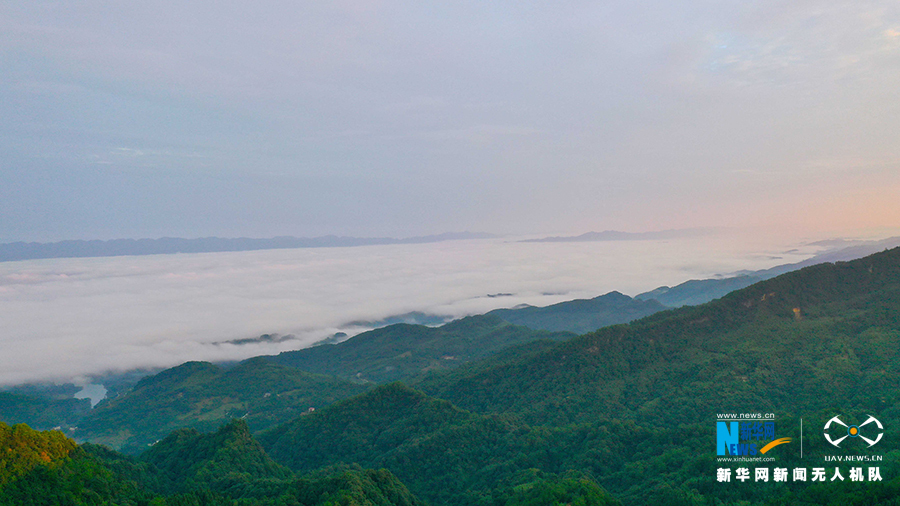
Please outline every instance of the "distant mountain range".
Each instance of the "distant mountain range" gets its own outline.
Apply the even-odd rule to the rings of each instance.
[[[853,260],[888,249],[900,246],[900,237],[894,237],[877,241],[850,241],[844,240],[822,241],[816,244],[834,248],[800,262],[782,265],[763,270],[742,272],[734,276],[700,280],[691,280],[672,287],[664,286],[636,295],[635,299],[644,301],[655,300],[665,306],[674,307],[702,304],[724,296],[733,291],[747,287],[761,281],[767,280],[788,272],[795,271],[808,266],[825,263]]]
[[[703,228],[691,228],[689,229],[676,229],[648,232],[627,232],[610,230],[599,232],[589,232],[576,236],[556,236],[534,239],[523,240],[518,242],[581,242],[604,241],[641,240],[652,240],[695,237],[711,234],[715,229]]]
[[[95,257],[189,253],[229,252],[282,249],[337,247],[345,247],[400,244],[421,244],[455,240],[484,239],[497,237],[491,234],[462,232],[406,238],[369,238],[343,237],[331,235],[311,238],[301,238],[285,236],[265,239],[247,238],[226,238],[212,237],[192,239],[179,238],[95,240],[71,240],[49,243],[27,242],[17,242],[0,244],[0,262],[33,259]]]
[[[582,334],[610,325],[626,323],[652,314],[668,308],[655,300],[637,300],[615,291],[590,299],[577,299],[543,307],[527,306],[508,309],[497,309],[486,314],[490,316],[494,316],[513,324],[520,325],[534,329]]]
[[[834,248],[803,261],[756,271],[744,271],[725,277],[686,281],[673,287],[663,286],[637,295],[633,298],[616,291],[590,299],[576,299],[542,307],[525,305],[506,309],[496,309],[485,314],[495,316],[507,322],[537,330],[560,332],[586,333],[610,325],[626,323],[666,309],[706,303],[724,296],[731,292],[774,277],[812,265],[857,259],[884,250],[900,246],[900,236],[877,241],[849,241],[845,240],[823,241],[817,244]],[[433,326],[448,322],[451,318],[443,315],[435,315],[418,312],[412,312],[369,322],[351,322],[346,325],[378,328],[399,323]],[[511,294],[495,294],[487,297],[498,297]]]

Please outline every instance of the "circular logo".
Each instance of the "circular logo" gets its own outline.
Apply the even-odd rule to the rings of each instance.
[[[846,425],[837,415],[827,422],[824,427],[824,436],[827,441],[834,446],[837,447],[848,437],[861,439],[867,443],[869,447],[873,446],[880,441],[883,436],[883,426],[880,421],[868,414],[868,419],[860,425]],[[873,422],[879,431],[873,440],[861,434],[862,428]],[[837,434],[846,434],[841,437],[834,439],[829,432],[832,424],[839,425],[845,427],[846,431],[841,431]],[[874,427],[870,427],[865,431],[870,434],[874,433]]]

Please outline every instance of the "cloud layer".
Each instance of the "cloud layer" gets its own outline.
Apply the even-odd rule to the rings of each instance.
[[[765,247],[722,237],[592,243],[521,243],[510,240],[454,241],[428,244],[103,258],[37,260],[0,263],[0,319],[5,323],[0,339],[0,385],[39,380],[68,380],[108,371],[157,366],[171,366],[189,360],[230,360],[300,348],[340,331],[354,333],[363,329],[347,327],[348,322],[375,320],[412,311],[461,316],[524,303],[541,305],[618,290],[632,295],[662,285],[744,269],[756,269],[804,259],[812,249],[772,255],[783,248],[772,243]],[[255,337],[265,333],[294,334],[295,340],[238,345],[224,342]],[[505,297],[487,297],[499,293],[513,294]]]

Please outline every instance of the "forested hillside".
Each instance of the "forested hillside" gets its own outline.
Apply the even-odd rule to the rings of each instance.
[[[429,327],[421,325],[397,324],[363,333],[338,344],[320,346],[282,353],[271,359],[277,363],[316,373],[336,375],[343,378],[381,383],[412,378],[434,370],[451,369],[470,361],[486,357],[510,346],[544,339],[562,340],[575,336],[571,333],[539,331],[517,325],[513,325],[496,316],[480,315],[460,319],[438,327]]]
[[[319,506],[348,505],[371,506],[424,506],[387,470],[368,470],[355,466],[334,467],[299,476],[272,461],[252,438],[244,422],[234,421],[208,435],[185,429],[175,432],[139,458],[128,457],[96,445],[78,446],[59,432],[36,432],[23,425],[12,427],[0,423],[0,506],[48,505],[193,506],[281,506],[298,505]]]
[[[207,431],[215,429],[233,418],[243,418],[253,430],[260,430],[275,424],[285,422],[310,411],[365,391],[366,387],[330,376],[317,375],[272,363],[261,357],[227,368],[204,362],[190,362],[143,379],[129,392],[116,398],[103,401],[82,420],[74,434],[79,439],[109,445],[133,453],[139,453],[174,429],[187,427]]]
[[[479,415],[464,411],[443,400],[432,398],[399,383],[392,383],[309,416],[260,434],[260,441],[274,459],[298,471],[307,471],[321,467],[353,462],[366,467],[384,467],[390,470],[419,495],[438,504],[506,504],[498,499],[507,495],[506,485],[522,480],[522,471],[539,470],[544,480],[555,482],[558,478],[554,472],[566,471],[558,451],[571,443],[570,433],[549,428],[532,428],[503,417]],[[579,481],[606,501],[610,498],[593,479],[579,473]]]
[[[762,282],[704,305],[660,313],[627,325],[611,326],[560,344],[536,355],[495,365],[489,360],[475,366],[432,377],[421,383],[422,390],[478,412],[516,413],[534,423],[576,423],[612,414],[639,420],[675,419],[681,422],[701,422],[709,413],[741,409],[749,405],[792,413],[828,408],[827,400],[840,401],[843,409],[894,410],[900,389],[900,248],[852,262],[818,265]]]
[[[724,488],[715,484],[715,418],[719,412],[757,410],[779,414],[784,435],[799,439],[799,416],[819,427],[836,412],[859,418],[868,413],[884,420],[898,420],[900,369],[900,249],[852,262],[815,266],[746,288],[713,303],[660,313],[628,325],[612,326],[553,346],[504,354],[426,378],[418,387],[469,411],[462,411],[394,385],[378,389],[262,435],[262,442],[275,458],[301,470],[310,460],[323,464],[361,460],[390,468],[416,492],[438,504],[489,504],[496,488],[525,467],[556,475],[571,471],[583,472],[627,503],[707,504],[719,500],[765,504],[867,504],[895,493],[898,482],[897,452],[891,446],[878,449],[890,453],[881,467],[889,482]],[[821,458],[826,446],[821,437],[807,443],[806,458]],[[434,426],[419,419],[441,405],[446,422]],[[796,447],[783,451],[786,466],[800,462]],[[470,494],[447,493],[449,484],[463,481]],[[885,427],[885,440],[897,440],[897,427]],[[330,446],[340,434],[355,434]]]
[[[27,423],[39,428],[68,427],[74,426],[91,411],[90,399],[77,399],[73,398],[59,399],[50,398],[45,396],[27,395],[10,392],[0,392],[0,420],[10,424]]]

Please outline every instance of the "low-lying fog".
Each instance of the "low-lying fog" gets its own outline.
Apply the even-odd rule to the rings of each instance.
[[[681,239],[564,243],[521,243],[509,238],[444,242],[428,244],[123,257],[42,260],[0,263],[0,348],[0,385],[42,380],[82,381],[96,373],[145,367],[173,366],[188,360],[231,360],[301,348],[341,331],[352,335],[366,329],[348,322],[369,321],[413,311],[458,317],[521,304],[545,305],[575,298],[590,298],[616,289],[630,296],[656,287],[746,269],[759,269],[803,260],[818,250],[812,247],[793,249],[797,245],[767,244],[722,235]],[[246,339],[272,333],[294,336],[282,341],[250,342]]]

